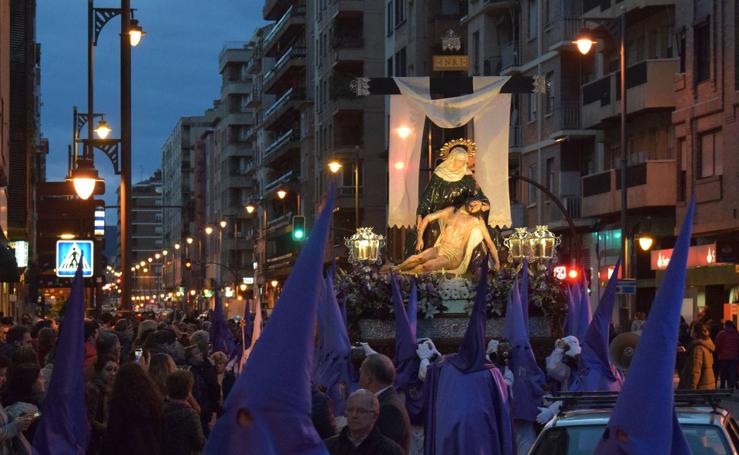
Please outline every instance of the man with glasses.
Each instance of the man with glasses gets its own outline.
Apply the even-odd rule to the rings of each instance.
[[[403,450],[397,443],[382,434],[375,425],[379,415],[380,406],[377,397],[370,390],[360,389],[350,395],[347,401],[346,410],[347,424],[339,434],[326,440],[325,443],[331,455],[403,455]]]

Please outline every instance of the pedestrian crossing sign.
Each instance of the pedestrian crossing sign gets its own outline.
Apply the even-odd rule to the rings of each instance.
[[[56,275],[59,277],[74,277],[80,262],[82,263],[83,277],[93,277],[93,241],[87,240],[58,240],[56,246]]]

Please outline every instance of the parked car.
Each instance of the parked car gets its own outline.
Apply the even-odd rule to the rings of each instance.
[[[684,435],[694,455],[726,455],[739,453],[739,426],[731,414],[725,409],[719,406],[720,397],[727,393],[719,391],[705,393],[695,392],[689,393],[690,399],[682,399],[680,393],[676,394],[676,413]],[[589,455],[593,453],[609,421],[616,395],[612,394],[614,400],[597,403],[581,403],[575,406],[565,404],[559,414],[547,423],[528,455]],[[703,401],[699,396],[706,396]]]

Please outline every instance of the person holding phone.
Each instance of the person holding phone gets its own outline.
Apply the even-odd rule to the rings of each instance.
[[[22,438],[21,443],[28,444],[28,442],[22,435],[38,417],[36,417],[32,414],[23,414],[12,420],[10,416],[0,404],[0,454],[8,454],[13,453],[13,442]],[[8,368],[10,363],[7,357],[0,355],[0,388],[3,387],[6,381]]]

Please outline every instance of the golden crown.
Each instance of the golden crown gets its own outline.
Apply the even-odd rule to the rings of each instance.
[[[474,157],[477,151],[477,147],[474,141],[468,139],[460,138],[445,142],[440,149],[440,158],[445,159],[448,155],[452,148],[457,146],[461,146],[465,148],[470,156]]]

